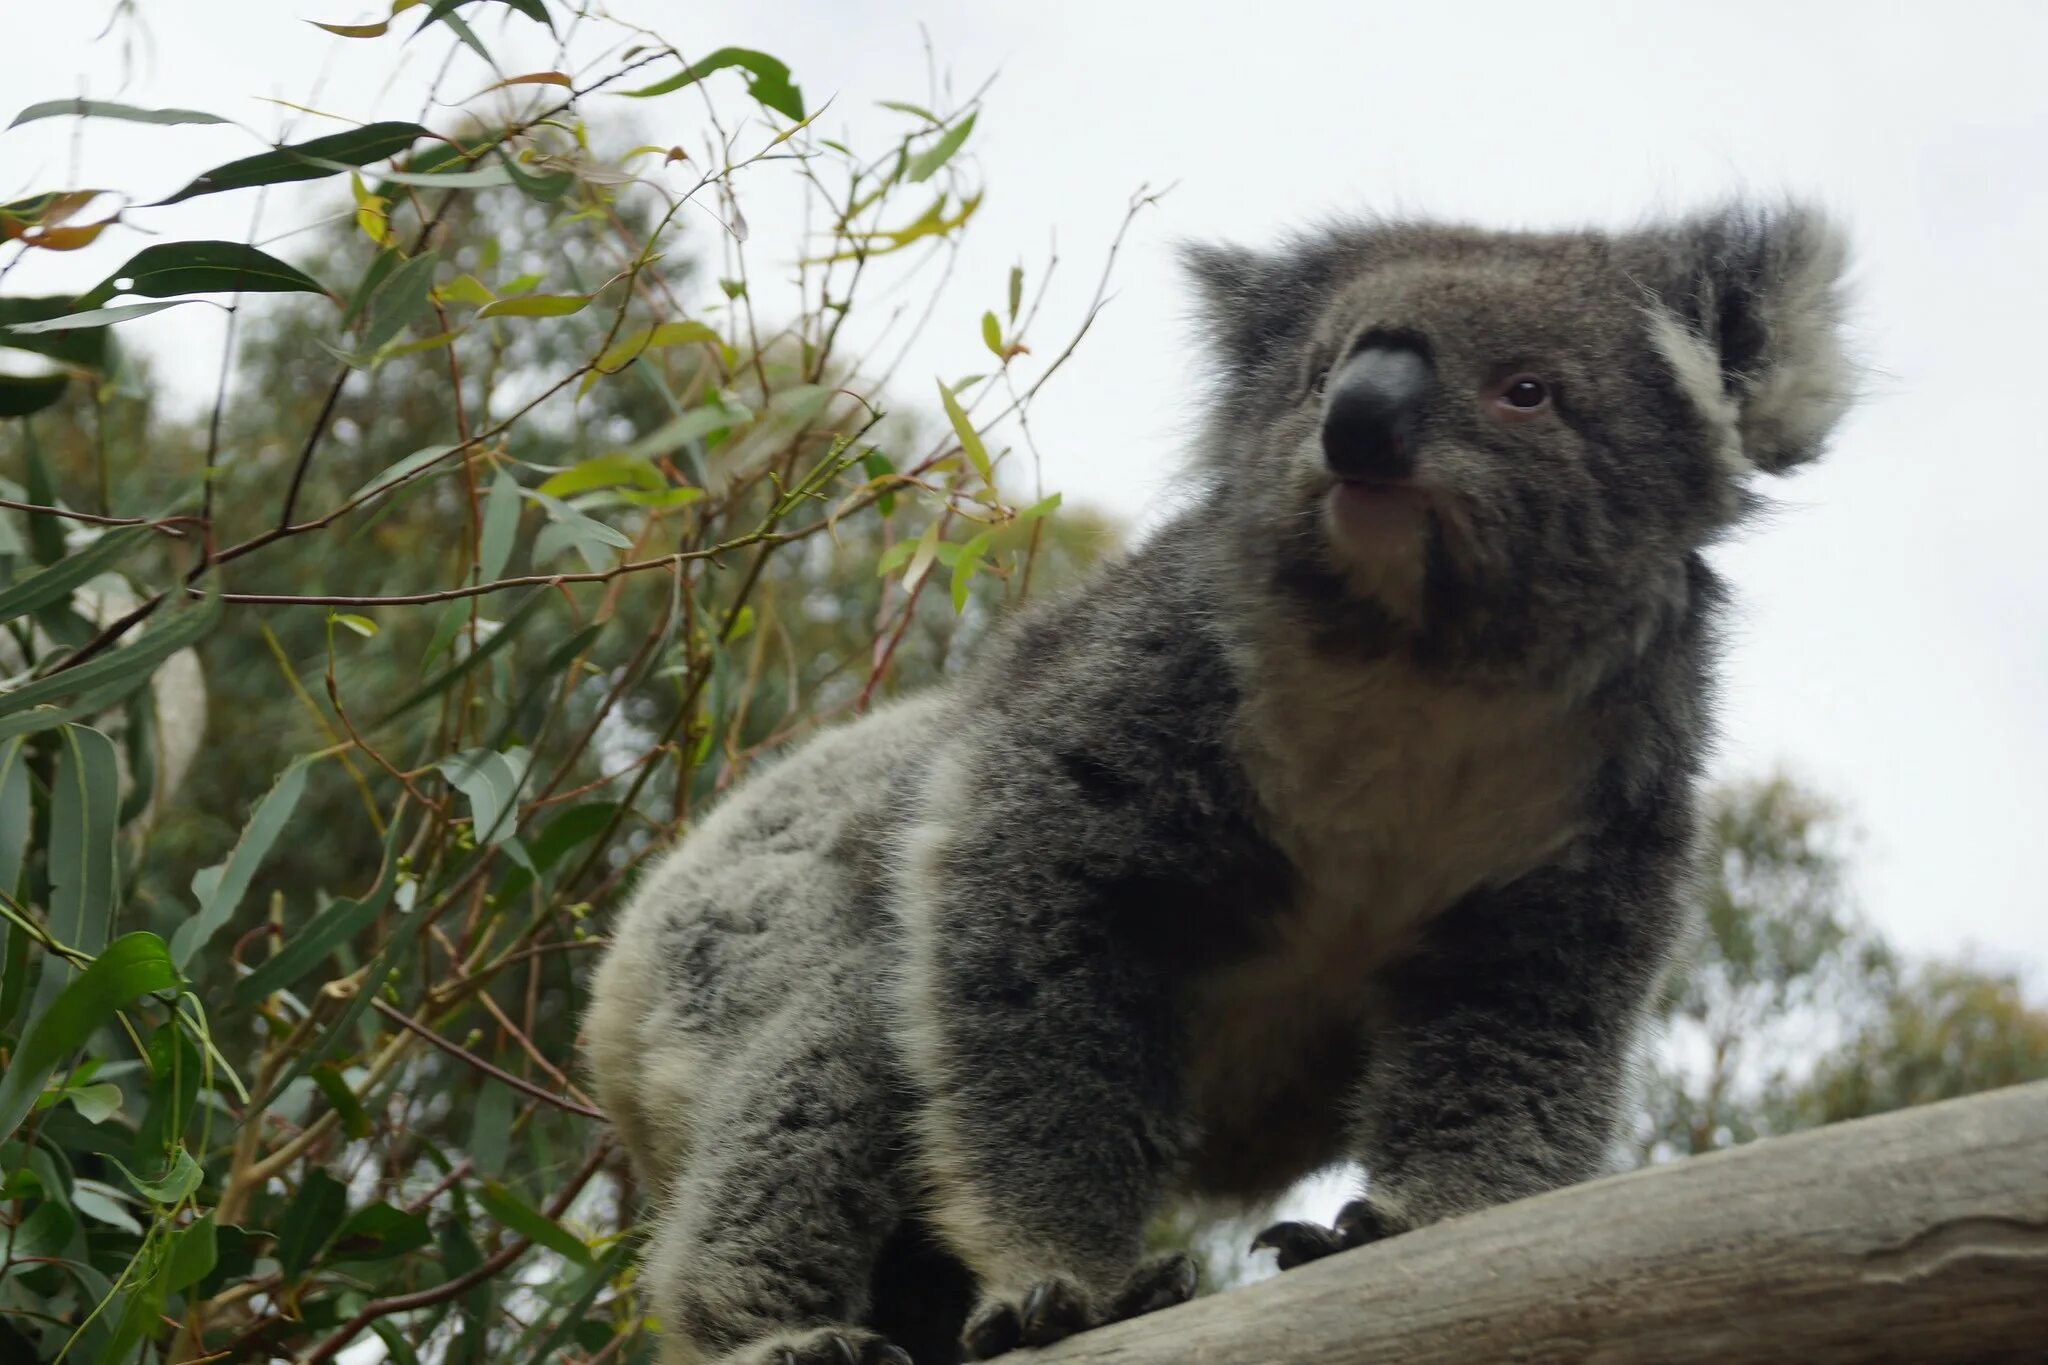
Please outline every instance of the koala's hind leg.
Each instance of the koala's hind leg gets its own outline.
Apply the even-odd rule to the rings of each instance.
[[[864,1326],[876,1260],[904,1213],[896,1154],[900,1148],[883,1047],[870,1029],[800,1001],[767,1021],[742,1053],[725,1058],[697,1099],[691,1154],[661,1198],[646,1263],[653,1308],[660,1321],[664,1365],[906,1365],[908,1356]]]

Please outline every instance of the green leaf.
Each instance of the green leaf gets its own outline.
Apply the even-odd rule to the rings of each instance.
[[[42,119],[63,116],[116,119],[125,121],[164,125],[197,124],[228,124],[233,121],[201,111],[178,108],[148,109],[112,102],[74,98],[49,101],[33,105],[20,112],[7,127],[11,128]]]
[[[311,1068],[310,1077],[339,1117],[344,1131],[350,1138],[359,1139],[369,1136],[372,1130],[370,1119],[357,1097],[337,1069],[332,1064],[322,1063]]]
[[[595,1260],[586,1244],[556,1222],[518,1198],[516,1194],[495,1180],[487,1180],[478,1194],[479,1201],[494,1219],[513,1232],[582,1266],[594,1266]]]
[[[163,1288],[170,1294],[179,1293],[204,1279],[215,1267],[218,1257],[214,1212],[210,1211],[175,1234],[167,1253],[163,1272]]]
[[[108,369],[109,333],[94,327],[69,328],[60,322],[55,330],[43,330],[37,325],[63,319],[77,310],[73,295],[35,297],[20,296],[0,298],[0,346],[43,355],[68,366],[101,371]]]
[[[442,445],[421,449],[391,465],[368,481],[351,496],[351,501],[360,500],[402,482],[415,473],[431,466],[458,450],[458,446]]]
[[[116,825],[118,774],[115,746],[104,734],[84,726],[66,726],[51,782],[51,822],[48,875],[50,883],[49,927],[54,937],[79,951],[95,955],[107,941],[118,895]]]
[[[144,1179],[116,1159],[112,1161],[144,1197],[161,1206],[176,1206],[197,1189],[203,1178],[202,1170],[183,1146],[172,1147],[164,1175],[155,1179]]]
[[[374,257],[345,304],[339,326],[345,329],[355,324],[379,287],[405,260],[395,248],[385,248]]]
[[[341,1224],[324,1258],[328,1263],[367,1262],[395,1258],[429,1244],[434,1239],[427,1219],[419,1214],[409,1213],[381,1201],[356,1210]]]
[[[478,1171],[496,1175],[504,1170],[509,1152],[509,1140],[514,1114],[512,1091],[500,1082],[487,1078],[479,1081],[473,1091],[474,1107],[470,1129],[469,1152]]]
[[[429,132],[411,122],[385,121],[283,147],[215,167],[166,199],[156,201],[156,206],[170,205],[199,196],[250,187],[321,178],[337,173],[335,166],[318,163],[340,163],[341,168],[358,167],[401,153]]]
[[[91,1034],[139,996],[176,990],[181,982],[162,941],[149,933],[133,933],[116,940],[65,988],[50,1007],[33,1018],[0,1081],[0,1138],[12,1133],[26,1117],[50,1076],[63,1060],[86,1043]]]
[[[1048,515],[1061,505],[1062,495],[1056,492],[1016,514],[1014,521],[1018,525],[1024,525],[1034,520]]]
[[[119,528],[102,535],[86,548],[67,555],[54,564],[0,590],[0,622],[9,621],[66,598],[74,589],[107,570],[154,536],[148,527],[132,526]]]
[[[929,148],[911,160],[905,172],[905,179],[912,183],[920,183],[928,179],[952,159],[973,129],[977,115],[969,112],[968,116],[952,127]]]
[[[563,171],[534,174],[521,165],[513,155],[501,146],[496,150],[506,172],[521,191],[538,202],[552,203],[562,197],[574,183],[575,178],[573,172]]]
[[[566,1296],[566,1302],[552,1329],[527,1359],[538,1363],[549,1361],[577,1328],[590,1320],[589,1310],[600,1292],[617,1276],[633,1252],[632,1243],[623,1239],[613,1245],[595,1266],[585,1271]]]
[[[553,317],[574,314],[587,307],[591,300],[587,295],[529,295],[515,298],[498,298],[480,308],[476,315],[478,319],[505,316]]]
[[[734,403],[730,406],[709,405],[688,411],[641,437],[621,452],[628,457],[651,459],[671,454],[690,442],[700,439],[716,431],[727,429],[751,420],[752,412]]]
[[[381,725],[444,690],[500,650],[507,646],[547,599],[551,590],[541,585],[527,595],[509,617],[471,654],[424,682],[378,719],[376,723]]]
[[[119,1192],[98,1182],[80,1179],[74,1182],[70,1195],[72,1207],[80,1214],[101,1223],[116,1227],[140,1238],[145,1230],[117,1196]]]
[[[81,309],[96,309],[119,293],[155,298],[214,292],[287,292],[326,293],[324,287],[303,272],[249,245],[220,241],[193,241],[150,245],[76,301]]]
[[[219,621],[222,605],[218,591],[209,591],[197,605],[159,614],[155,625],[130,644],[107,652],[83,664],[0,693],[0,717],[13,717],[0,723],[0,739],[46,727],[36,717],[14,715],[62,697],[89,693],[94,710],[102,708],[146,683],[156,664],[179,650],[197,642]]]
[[[177,299],[166,301],[132,304],[93,309],[34,322],[9,325],[8,331],[17,335],[34,335],[78,329],[98,328],[177,307],[198,300]]]
[[[640,331],[618,342],[600,355],[594,363],[594,372],[615,373],[646,350],[695,343],[722,345],[722,340],[714,330],[702,322],[688,320],[668,323]]]
[[[684,88],[721,69],[739,67],[747,72],[747,92],[758,102],[790,119],[800,121],[805,117],[800,88],[791,83],[788,67],[776,58],[755,50],[727,46],[687,64],[683,72],[647,87],[620,93],[633,98],[650,98]]]
[[[27,416],[60,402],[69,386],[69,377],[62,374],[39,376],[22,376],[0,373],[0,417]]]
[[[514,545],[521,510],[520,487],[515,477],[502,466],[496,472],[486,504],[480,539],[479,580],[490,583],[499,577],[508,561]]]
[[[378,628],[374,620],[364,615],[339,612],[331,612],[329,619],[364,638],[374,638],[378,633]]]
[[[485,749],[472,749],[450,757],[436,766],[468,800],[472,812],[474,836],[478,844],[501,842],[516,829],[517,796],[530,761],[524,750],[501,753]]]
[[[61,1256],[70,1243],[77,1229],[76,1220],[70,1210],[63,1204],[52,1200],[42,1202],[13,1230],[7,1249],[11,1260],[19,1261],[30,1258],[49,1258]]]
[[[1005,359],[1000,322],[993,311],[987,311],[982,320],[982,334],[986,347],[1000,360]]]
[[[391,899],[398,883],[397,847],[399,831],[395,824],[387,838],[378,881],[359,899],[337,901],[327,906],[308,924],[287,937],[282,948],[235,985],[230,1002],[237,1008],[247,1008],[276,991],[288,988],[321,965],[336,949],[370,927]]]
[[[945,411],[964,452],[985,484],[992,487],[994,482],[992,464],[984,443],[954,395],[941,381],[938,386]]]
[[[1016,320],[1021,302],[1023,285],[1023,271],[1021,265],[1011,268],[1008,285],[1008,319],[1013,322]]]
[[[309,762],[303,759],[290,764],[254,808],[238,840],[225,861],[194,874],[191,885],[199,909],[177,928],[170,942],[173,962],[183,970],[198,950],[232,917],[262,861],[266,858],[295,809],[306,784]]]
[[[347,1213],[347,1188],[317,1165],[307,1169],[300,1186],[278,1224],[277,1258],[288,1278],[295,1278],[310,1266],[314,1259],[340,1229]]]
[[[972,579],[981,566],[991,541],[991,533],[982,532],[964,545],[951,566],[951,603],[956,614],[963,611],[967,601]]]
[[[21,872],[24,865],[33,816],[32,794],[22,738],[0,742],[0,893],[12,898],[17,896]],[[0,1009],[0,1028],[4,1028],[9,1015]]]
[[[72,1105],[88,1123],[99,1124],[119,1111],[123,1095],[119,1086],[108,1081],[79,1087],[67,1088],[63,1093],[64,1100]]]
[[[360,345],[362,352],[375,352],[397,336],[400,331],[428,308],[438,257],[433,251],[426,251],[399,266],[378,287],[368,302]]]
[[[554,475],[539,485],[539,492],[554,497],[563,498],[594,489],[624,485],[657,491],[668,486],[668,480],[650,461],[624,452],[592,457]]]

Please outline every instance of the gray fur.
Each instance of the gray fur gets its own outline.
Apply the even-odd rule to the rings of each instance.
[[[1219,377],[1185,512],[1075,595],[1023,612],[956,682],[822,736],[732,794],[651,877],[626,911],[597,979],[586,1039],[602,1095],[659,1203],[648,1271],[671,1362],[884,1361],[883,1330],[934,1365],[965,1326],[971,1355],[1031,1344],[1185,1295],[1177,1268],[1140,1265],[1145,1222],[1175,1192],[1257,1199],[1347,1156],[1368,1168],[1370,1190],[1330,1228],[1286,1224],[1266,1236],[1287,1263],[1586,1178],[1600,1171],[1628,1108],[1627,1070],[1646,1008],[1689,931],[1686,898],[1720,588],[1699,554],[1751,506],[1748,477],[1813,458],[1848,396],[1839,346],[1839,240],[1809,211],[1728,212],[1629,234],[1506,234],[1414,224],[1343,225],[1269,253],[1190,251]],[[1428,509],[1412,546],[1361,543],[1335,518],[1319,438],[1323,373],[1376,339],[1424,351],[1438,381],[1413,437]],[[1556,400],[1538,420],[1504,422],[1480,395],[1513,371],[1542,375]]]

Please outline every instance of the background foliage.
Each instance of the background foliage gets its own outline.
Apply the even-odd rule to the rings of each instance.
[[[162,202],[305,182],[327,211],[318,229],[256,244],[148,239],[84,295],[24,294],[6,277],[43,253],[144,242],[152,206],[63,185],[0,205],[0,897],[7,937],[0,977],[0,1359],[141,1359],[642,1360],[650,1355],[632,1262],[637,1192],[574,1074],[572,1041],[594,930],[649,856],[754,762],[819,725],[942,675],[1009,603],[1083,572],[1114,543],[1113,528],[1037,485],[1028,413],[1094,317],[1040,318],[1048,262],[992,281],[956,279],[950,266],[985,192],[972,163],[979,97],[891,103],[899,134],[861,149],[825,135],[798,76],[760,51],[679,49],[636,31],[571,64],[569,35],[601,16],[541,0],[398,3],[386,22],[329,26],[341,43],[418,41],[481,56],[513,24],[559,34],[562,69],[513,73],[423,125],[402,116],[259,144]],[[1642,1148],[1659,1157],[2048,1073],[2048,1023],[2012,980],[1958,963],[1905,963],[1855,919],[1835,817],[1812,796],[1779,781],[1725,794],[1702,970],[1675,989]],[[167,414],[144,361],[117,345],[121,321],[175,306],[230,310],[220,401],[196,421]],[[946,291],[986,290],[987,315],[948,376],[899,374],[906,343]],[[16,117],[204,124],[213,114],[65,100]],[[638,146],[622,107],[681,135]],[[1181,1219],[1160,1240],[1201,1240]]]

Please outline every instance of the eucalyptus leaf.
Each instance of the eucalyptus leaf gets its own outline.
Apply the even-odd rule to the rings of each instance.
[[[53,1004],[33,1017],[5,1072],[0,1074],[0,1138],[12,1133],[27,1115],[57,1065],[88,1041],[94,1032],[140,996],[176,990],[181,982],[163,942],[151,933],[133,933],[116,940],[61,991]]]

